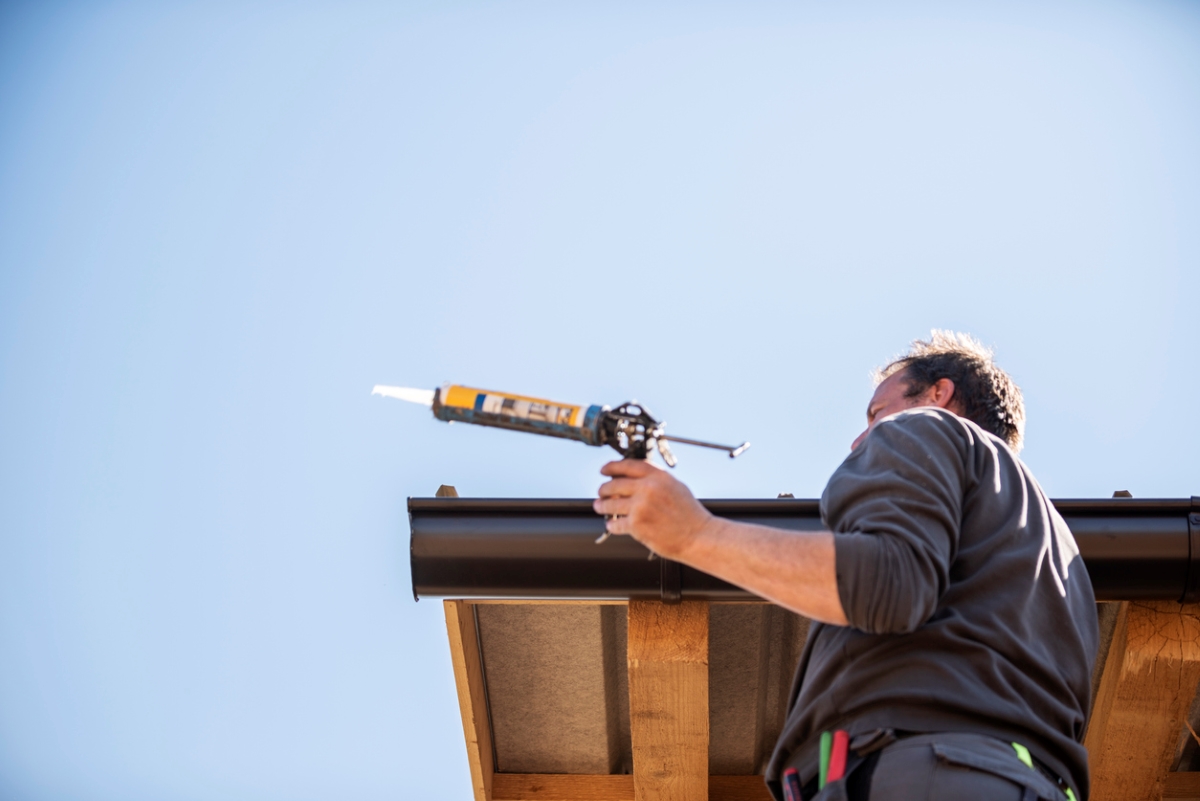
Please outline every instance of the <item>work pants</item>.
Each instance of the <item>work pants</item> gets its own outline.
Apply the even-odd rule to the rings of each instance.
[[[1066,795],[1045,776],[1021,762],[1011,744],[980,735],[945,733],[910,737],[899,741],[884,749],[878,760],[870,782],[869,801],[950,801],[968,799],[977,801],[1065,801]]]

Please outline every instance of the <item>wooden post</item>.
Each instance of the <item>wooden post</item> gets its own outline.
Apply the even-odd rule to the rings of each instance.
[[[1200,606],[1165,602],[1130,602],[1120,610],[1085,739],[1089,753],[1092,801],[1156,801],[1162,797],[1178,738],[1200,679]]]
[[[708,685],[709,603],[691,600],[669,606],[658,601],[630,601],[628,609],[628,661],[634,801],[708,801],[709,791],[709,730]]]
[[[457,692],[464,731],[474,799],[478,801],[491,801],[494,769],[491,734],[486,706],[484,681],[476,631],[474,611],[470,603],[464,601],[446,600],[444,607]]]

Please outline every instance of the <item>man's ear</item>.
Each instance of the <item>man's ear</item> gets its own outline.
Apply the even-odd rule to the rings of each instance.
[[[931,405],[953,411],[958,405],[955,396],[955,385],[949,378],[940,378],[930,387]]]

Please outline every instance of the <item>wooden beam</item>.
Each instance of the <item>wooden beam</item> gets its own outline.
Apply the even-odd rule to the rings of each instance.
[[[499,773],[494,776],[492,801],[634,801],[634,784],[632,775],[577,775],[555,774],[511,774]]]
[[[1162,801],[1200,801],[1200,772],[1173,772],[1167,774]]]
[[[766,786],[763,775],[715,775],[709,777],[709,801],[773,801],[772,797]]]
[[[496,774],[493,778],[493,801],[634,801],[635,796],[633,775]],[[708,776],[709,801],[772,801],[762,776],[755,775]]]
[[[704,601],[687,601],[669,606],[658,601],[630,601],[628,608],[628,670],[634,793],[634,801],[707,801],[709,793],[709,737],[708,680],[709,606]]]
[[[468,601],[446,600],[444,606],[457,693],[464,731],[474,799],[478,801],[492,801],[494,767],[491,734],[486,703],[485,686],[473,608]]]
[[[1166,790],[1168,774],[1183,724],[1200,681],[1200,606],[1165,602],[1129,602],[1118,614],[1116,627],[1085,739],[1089,754],[1093,801],[1157,801]]]

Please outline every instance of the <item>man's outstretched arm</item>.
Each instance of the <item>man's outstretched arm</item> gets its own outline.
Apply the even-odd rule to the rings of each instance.
[[[594,508],[598,514],[615,515],[606,524],[612,534],[629,534],[660,555],[688,565],[736,585],[811,619],[836,625],[849,625],[838,593],[834,538],[830,532],[797,532],[738,522],[712,516],[695,498],[682,482],[646,461],[624,460],[607,463],[600,472],[612,479],[601,486]]]

